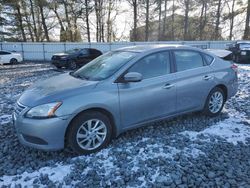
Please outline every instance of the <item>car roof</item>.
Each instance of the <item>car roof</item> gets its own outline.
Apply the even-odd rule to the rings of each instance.
[[[0,50],[0,52],[4,52],[13,53],[10,51],[4,50]]]
[[[199,50],[201,49],[193,47],[184,45],[174,44],[156,44],[154,45],[144,45],[132,46],[121,48],[114,50],[115,51],[122,51],[139,52],[137,53],[146,52],[153,51],[159,49],[157,50],[172,49],[188,49],[201,51]]]
[[[238,42],[236,43],[238,44],[250,44],[250,41],[240,41]]]

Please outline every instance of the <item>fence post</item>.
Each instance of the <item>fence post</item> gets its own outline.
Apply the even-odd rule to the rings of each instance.
[[[210,50],[210,41],[208,41],[208,47]]]
[[[66,43],[65,42],[63,43],[64,47],[64,52],[66,52]]]
[[[1,47],[1,51],[2,49],[2,42],[0,43],[1,45],[0,44]]]
[[[109,51],[111,51],[111,42],[109,42]]]
[[[23,43],[22,41],[21,43],[21,50],[23,58],[23,60],[25,60],[24,56]]]
[[[43,58],[45,62],[45,45],[46,44],[42,43],[43,49]]]

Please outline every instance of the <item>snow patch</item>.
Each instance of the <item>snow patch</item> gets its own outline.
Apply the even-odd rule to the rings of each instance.
[[[202,134],[209,137],[210,136],[217,136],[222,138],[226,140],[227,142],[232,143],[236,145],[239,142],[246,144],[248,138],[250,138],[250,126],[248,126],[244,124],[241,123],[242,119],[235,119],[232,117],[230,118],[225,120],[214,125],[199,132],[191,131],[185,131],[179,134],[182,134],[189,137],[192,140],[201,139],[197,137]],[[208,141],[208,139],[203,139],[203,141]],[[246,120],[246,122],[249,122],[249,120]]]
[[[40,174],[48,174],[49,179],[54,182],[63,182],[64,177],[66,177],[71,171],[71,165],[67,165],[57,164],[56,167],[44,167],[38,170],[31,173],[25,172],[19,175],[11,176],[2,176],[0,179],[3,181],[1,182],[0,180],[0,186],[9,185],[11,186],[9,187],[15,187],[15,185],[20,184],[24,187],[26,186],[29,187],[33,186],[33,183],[34,179],[39,178]],[[12,181],[15,179],[16,179],[16,181]]]
[[[1,116],[0,117],[0,125],[3,125],[8,123],[12,121],[12,115],[3,115]]]

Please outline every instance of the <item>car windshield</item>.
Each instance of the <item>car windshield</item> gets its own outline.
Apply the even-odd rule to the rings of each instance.
[[[250,43],[239,43],[240,47],[250,47]]]
[[[80,49],[70,49],[72,50],[67,50],[66,53],[68,54],[72,54],[80,51]]]
[[[111,76],[112,75],[126,63],[130,60],[135,57],[137,53],[136,52],[116,51],[114,52],[109,52],[95,59],[75,72],[71,74],[72,76],[84,79],[91,80],[102,80],[107,78]]]

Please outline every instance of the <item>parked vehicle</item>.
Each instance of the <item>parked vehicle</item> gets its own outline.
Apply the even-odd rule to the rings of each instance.
[[[232,52],[228,50],[218,49],[206,49],[206,50],[215,55],[216,55],[216,56],[228,61],[233,61],[233,56]]]
[[[5,51],[0,51],[0,64],[13,64],[18,63],[23,61],[23,58],[21,54],[15,52]]]
[[[250,63],[250,41],[244,41],[240,42],[237,42],[233,44],[229,45],[228,49],[231,51],[232,51],[233,55],[233,60],[237,63]]]
[[[20,142],[25,145],[46,150],[55,150],[67,147],[81,154],[87,154],[98,151],[107,145],[112,138],[127,130],[139,127],[151,122],[195,111],[201,111],[210,116],[215,116],[220,113],[225,102],[237,92],[237,66],[210,53],[196,48],[178,45],[150,45],[148,46],[128,47],[109,52],[95,59],[75,72],[62,74],[37,83],[23,93],[17,102],[13,116],[14,122]]]
[[[65,67],[73,70],[82,66],[86,64],[97,57],[103,54],[102,53],[102,52],[96,49],[89,48],[86,48],[82,49],[75,49],[67,51],[64,53],[62,53],[54,54],[51,59],[52,60],[52,64],[59,68]]]

